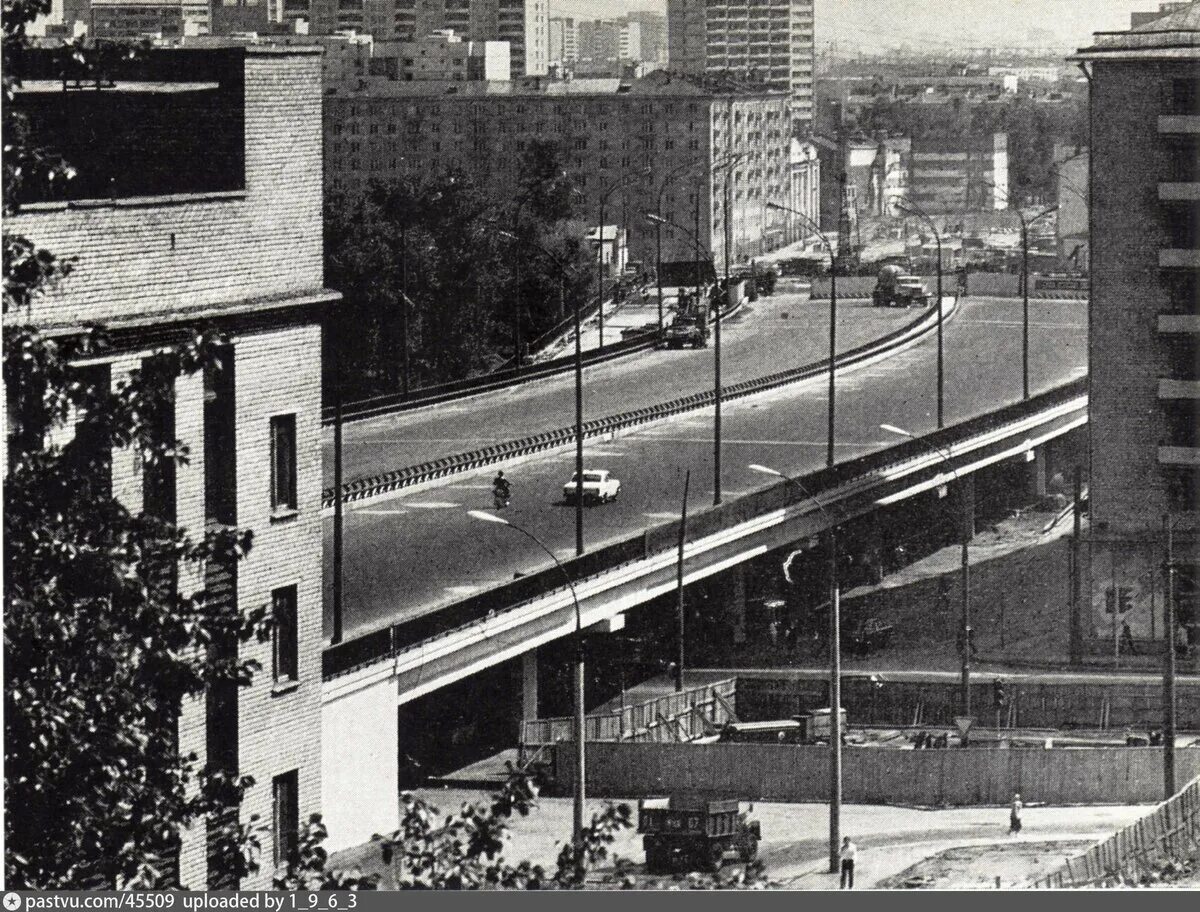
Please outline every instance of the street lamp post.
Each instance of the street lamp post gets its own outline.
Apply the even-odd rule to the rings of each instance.
[[[1022,294],[1023,313],[1022,324],[1022,365],[1023,399],[1030,399],[1029,354],[1029,297],[1028,293],[1029,265],[1028,233],[1031,226],[1039,220],[1057,211],[1059,207],[1055,205],[1040,212],[1028,220],[1018,205],[1013,209],[1021,225],[1022,269],[1020,282]],[[1008,193],[990,182],[983,181],[984,188],[999,192],[1004,196],[1006,205],[1012,205]]]
[[[714,416],[714,506],[721,503],[720,462],[721,443],[720,424],[720,409],[719,405],[721,398],[720,375],[720,349],[719,341],[716,345],[716,361],[714,385],[714,398],[717,406]],[[700,269],[699,264],[702,255],[707,259],[715,274],[715,266],[713,254],[705,250],[699,240],[698,230],[694,232],[671,220],[655,213],[646,212],[644,218],[657,225],[669,225],[689,237],[693,244],[696,261],[697,307],[703,306],[701,302]],[[716,338],[719,339],[719,328],[721,315],[719,309],[716,318]],[[700,199],[697,192],[697,206]]]
[[[937,307],[936,335],[937,339],[937,427],[941,430],[944,426],[944,348],[943,325],[943,253],[941,236],[934,221],[924,210],[907,200],[896,202],[898,208],[920,219],[930,228],[934,235],[937,253],[937,277],[936,281]]]
[[[833,468],[835,461],[836,405],[836,332],[837,310],[837,255],[828,240],[821,231],[819,225],[806,214],[798,210],[776,203],[768,202],[766,207],[790,213],[802,219],[810,230],[814,230],[817,237],[825,247],[830,259],[830,268],[829,353],[828,411],[827,418],[827,467]]]
[[[747,467],[759,473],[781,478],[787,484],[796,486],[806,498],[814,504],[824,516],[828,525],[828,575],[830,606],[829,650],[830,664],[830,765],[829,860],[829,873],[838,873],[840,857],[840,820],[842,797],[841,707],[840,684],[840,590],[837,560],[838,556],[835,520],[822,503],[810,494],[798,480],[764,465],[752,464]]]
[[[677,575],[677,656],[675,679],[675,691],[681,693],[685,653],[685,613],[684,590],[684,552],[686,541],[687,519],[687,505],[690,482],[690,470],[687,469],[682,499],[680,528],[678,540]]]
[[[582,837],[584,822],[585,782],[585,763],[586,759],[585,740],[585,661],[584,642],[580,608],[574,582],[564,566],[554,553],[535,535],[519,525],[488,512],[473,510],[467,514],[476,519],[507,526],[526,536],[548,555],[562,574],[571,594],[575,615],[575,658],[574,679],[573,736],[575,743],[575,773],[573,815],[573,843],[575,847],[577,865],[582,863]]]
[[[888,424],[880,424],[882,430],[916,441],[945,462],[958,486],[960,499],[961,584],[961,704],[964,717],[971,714],[971,691],[970,686],[972,637],[971,624],[969,545],[974,532],[973,501],[973,485],[970,478],[963,478],[951,463],[951,454],[939,446],[931,444],[903,428]]]
[[[584,554],[583,500],[582,493],[583,471],[583,391],[581,332],[581,319],[579,301],[576,295],[573,312],[575,343],[574,373],[575,377],[575,439],[576,445],[575,478],[577,489],[575,501],[575,517],[576,556]],[[565,310],[565,297],[567,266],[560,258],[536,241],[519,238],[510,232],[500,230],[498,235],[514,242],[523,242],[535,248],[556,266],[559,277],[559,295],[560,311]]]
[[[1029,228],[1037,221],[1053,212],[1059,208],[1055,206],[1047,209],[1027,220],[1019,208],[1015,209],[1021,224],[1022,252],[1022,270],[1021,283],[1023,308],[1022,359],[1023,399],[1030,399],[1029,350],[1029,247],[1028,240]]]
[[[598,318],[599,348],[604,346],[603,280],[604,264],[605,212],[608,201],[614,193],[627,187],[637,178],[648,176],[651,172],[651,168],[646,168],[617,182],[605,192],[600,195],[599,213],[597,271]],[[616,257],[618,238],[614,232],[614,262]]]
[[[660,338],[664,330],[664,302],[662,278],[661,274],[662,266],[661,244],[662,238],[662,221],[655,221],[656,247],[656,276],[658,299],[658,327]],[[656,198],[656,206],[655,213],[662,219],[662,203],[663,197],[670,183],[685,171],[698,165],[699,161],[689,161],[677,167],[667,174],[659,188]]]
[[[1170,514],[1164,514],[1163,521],[1166,552],[1166,590],[1164,599],[1165,615],[1165,642],[1166,650],[1164,668],[1163,691],[1164,707],[1163,748],[1164,801],[1174,795],[1176,788],[1175,749],[1176,731],[1176,657],[1175,650],[1176,628],[1176,574],[1173,549],[1173,529]]]

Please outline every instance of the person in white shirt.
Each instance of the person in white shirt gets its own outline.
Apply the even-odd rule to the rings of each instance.
[[[1021,814],[1023,806],[1019,793],[1015,793],[1011,802],[1010,815],[1010,833],[1019,833],[1022,827]]]
[[[843,839],[840,853],[841,865],[841,889],[853,889],[855,860],[857,852],[857,847],[848,836]]]

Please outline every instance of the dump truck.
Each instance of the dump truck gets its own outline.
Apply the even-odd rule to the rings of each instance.
[[[873,293],[874,306],[901,306],[906,307],[914,305],[924,306],[929,304],[931,296],[919,277],[906,274],[904,269],[897,265],[886,265],[879,271],[876,288]]]
[[[668,348],[677,349],[689,345],[698,348],[707,347],[709,335],[708,316],[708,306],[698,305],[694,294],[681,293],[676,314],[671,324],[665,329],[663,341]]]
[[[756,858],[761,834],[760,825],[739,810],[740,804],[738,800],[715,800],[685,795],[673,795],[668,798],[652,798],[639,801],[638,833],[643,835],[647,873],[663,874],[697,870],[716,873],[728,852],[735,851],[742,861],[748,862]]]

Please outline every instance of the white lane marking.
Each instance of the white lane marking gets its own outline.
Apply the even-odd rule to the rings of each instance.
[[[406,507],[417,509],[448,509],[460,507],[462,504],[451,502],[436,502],[410,503],[406,502]]]
[[[1023,326],[1023,320],[1000,320],[978,319],[965,319],[960,322],[967,325]],[[1037,327],[1073,329],[1086,330],[1086,325],[1077,323],[1059,323],[1030,321],[1029,326],[1033,328]]]
[[[473,593],[482,587],[477,586],[461,585],[456,586],[452,586],[444,587],[444,591],[456,595],[463,595]]]
[[[643,517],[650,519],[665,519],[669,520],[678,518],[678,514],[667,512],[643,512]]]
[[[401,516],[405,515],[410,511],[404,510],[388,510],[366,509],[359,509],[352,511],[358,514],[362,515],[385,516]]]
[[[756,440],[723,438],[723,443],[742,445],[801,446],[827,446],[827,440]],[[702,437],[694,438],[670,436],[659,434],[645,434],[648,438],[652,437],[655,442],[686,443],[704,443],[711,444],[713,441],[711,437]],[[835,441],[835,448],[853,448],[867,446],[871,444]]]
[[[455,490],[490,490],[494,487],[490,484],[453,484],[446,486],[449,488]]]

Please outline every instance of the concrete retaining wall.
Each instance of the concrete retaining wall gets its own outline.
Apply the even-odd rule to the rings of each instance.
[[[1017,791],[1025,802],[1044,802],[1055,805],[1151,803],[1162,799],[1162,750],[1157,748],[974,748],[913,751],[849,746],[843,750],[843,795],[846,802],[935,806],[1006,804]],[[763,744],[655,744],[599,743],[588,746],[587,777],[590,797],[632,798],[668,794],[685,782],[689,791],[718,797],[797,802],[818,802],[828,800],[828,747]],[[1183,782],[1200,774],[1200,748],[1184,748],[1177,751],[1177,775]],[[556,751],[556,771],[559,784],[573,782],[573,761],[569,751]]]

